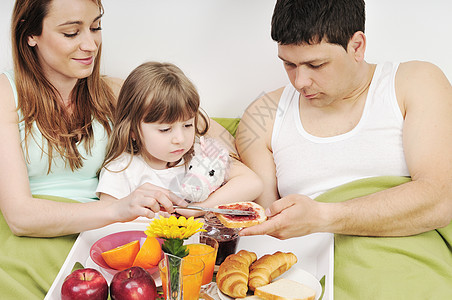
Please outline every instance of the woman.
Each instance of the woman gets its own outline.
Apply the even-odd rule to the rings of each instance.
[[[14,71],[0,75],[0,136],[3,142],[0,147],[1,166],[0,173],[0,208],[9,227],[16,236],[48,237],[66,235],[104,226],[117,221],[130,221],[140,216],[151,217],[163,206],[167,211],[173,212],[172,201],[184,206],[184,201],[171,195],[168,191],[148,184],[123,201],[95,201],[96,173],[103,161],[110,128],[109,122],[121,81],[100,76],[99,71],[102,38],[101,33],[101,20],[103,9],[100,0],[54,0],[42,1],[16,0],[12,18],[12,36]],[[83,203],[66,203],[47,200],[47,195],[71,198]],[[46,195],[33,199],[32,195]]]

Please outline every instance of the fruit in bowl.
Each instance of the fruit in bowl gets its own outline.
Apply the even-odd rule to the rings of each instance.
[[[139,239],[134,241],[130,242],[107,251],[102,252],[101,255],[104,260],[107,264],[110,267],[117,270],[122,270],[131,267],[136,256],[140,249],[140,243]]]
[[[140,299],[153,300],[157,298],[157,289],[155,283],[153,279],[147,271],[140,267],[135,266],[121,271],[115,274],[111,282],[110,287],[110,295],[113,300],[126,299]]]
[[[133,266],[138,266],[144,268],[149,274],[153,274],[158,270],[157,266],[163,255],[161,248],[162,240],[154,237],[147,237],[143,231],[124,231],[108,235],[100,239],[93,244],[90,250],[90,257],[97,265],[110,274],[114,275],[119,271],[129,268]],[[140,248],[140,241],[143,242]]]
[[[61,292],[61,300],[85,299],[106,300],[108,297],[108,284],[106,280],[99,271],[91,268],[84,268],[82,269],[78,269],[74,271],[66,277],[62,285]]]

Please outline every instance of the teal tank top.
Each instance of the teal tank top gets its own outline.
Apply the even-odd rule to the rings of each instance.
[[[93,121],[94,144],[90,153],[86,153],[83,142],[77,145],[78,151],[83,157],[83,166],[79,169],[72,171],[69,166],[66,166],[64,160],[60,157],[55,155],[52,164],[50,173],[47,174],[48,168],[47,143],[35,124],[33,124],[33,136],[29,136],[28,141],[28,157],[25,147],[24,139],[25,135],[25,126],[24,121],[21,121],[21,113],[19,110],[19,128],[23,150],[26,162],[31,192],[34,195],[50,195],[68,198],[82,202],[88,202],[98,200],[95,193],[98,182],[97,172],[103,162],[106,152],[106,148],[108,140],[108,134],[102,125],[96,120]],[[17,106],[18,101],[17,92],[14,80],[13,72],[4,72],[11,84]]]

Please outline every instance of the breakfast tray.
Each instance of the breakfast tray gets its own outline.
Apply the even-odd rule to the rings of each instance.
[[[259,257],[265,254],[270,254],[277,251],[290,252],[294,253],[298,258],[296,266],[310,273],[320,280],[324,277],[325,283],[325,288],[323,300],[333,300],[333,282],[334,248],[333,235],[324,233],[315,233],[307,236],[285,240],[281,240],[268,236],[263,236],[241,237],[238,244],[238,250],[243,249],[255,252]],[[62,284],[66,276],[70,274],[77,263],[81,265],[99,270],[104,276],[109,284],[113,276],[100,268],[93,262],[89,256],[89,252],[92,245],[100,238],[115,232],[134,230],[145,230],[150,221],[144,218],[140,218],[132,222],[122,223],[115,223],[98,229],[82,232],[75,242],[56,278],[48,292],[44,300],[60,300],[60,293]],[[213,299],[219,299],[215,284],[209,293]],[[161,282],[158,271],[152,275],[157,285],[161,285]]]

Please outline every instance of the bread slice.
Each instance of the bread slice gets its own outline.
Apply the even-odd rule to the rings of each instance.
[[[230,228],[243,228],[253,226],[259,224],[263,222],[267,219],[264,208],[260,205],[254,202],[237,202],[229,204],[219,205],[215,208],[228,209],[235,209],[248,211],[252,211],[256,214],[250,216],[230,215],[220,214],[216,214],[217,217],[224,226]]]
[[[295,281],[286,278],[282,278],[264,286],[256,288],[254,293],[255,295],[267,300],[314,300],[316,295],[315,290],[305,285]]]

